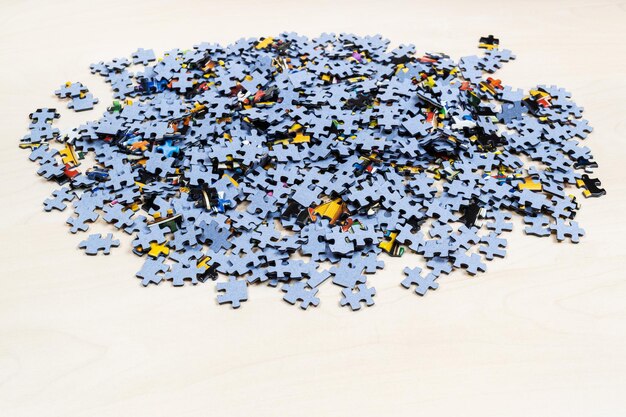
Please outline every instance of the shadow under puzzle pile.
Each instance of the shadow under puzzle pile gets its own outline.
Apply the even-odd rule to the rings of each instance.
[[[481,53],[455,61],[441,52],[416,55],[413,44],[388,50],[389,41],[380,37],[324,34],[314,40],[288,32],[275,38],[243,39],[226,47],[205,42],[187,50],[171,50],[157,61],[152,51],[140,49],[131,56],[91,65],[111,85],[116,99],[101,118],[62,134],[51,123],[60,116],[55,109],[40,109],[31,114],[30,133],[22,139],[21,146],[31,149],[30,160],[39,162],[38,174],[63,186],[44,202],[45,210],[64,210],[70,201],[74,209],[67,221],[72,233],[87,231],[98,218],[133,236],[132,251],[146,260],[137,275],[145,286],[170,279],[175,287],[218,279],[218,272],[228,277],[217,284],[217,301],[237,307],[248,298],[248,287],[261,284],[279,286],[286,301],[305,308],[319,305],[318,286],[328,279],[342,288],[340,304],[356,310],[374,304],[375,289],[366,280],[384,265],[382,253],[396,258],[411,250],[425,258],[426,268],[407,267],[397,281],[421,295],[438,287],[437,278],[461,267],[471,275],[486,271],[485,261],[504,256],[507,242],[501,235],[512,229],[511,216],[523,216],[527,234],[577,242],[584,232],[573,219],[579,205],[568,189],[581,188],[585,197],[604,195],[598,180],[588,176],[596,165],[588,148],[578,144],[592,130],[565,89],[541,85],[527,92],[504,85],[488,75],[515,57],[492,36],[480,38]],[[68,82],[55,93],[75,111],[90,110],[97,101],[82,84]],[[88,254],[107,253],[120,242],[111,235],[91,235],[79,244]]]

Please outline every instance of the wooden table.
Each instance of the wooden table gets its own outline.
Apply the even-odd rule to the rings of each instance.
[[[625,164],[625,3],[610,1],[443,2],[317,1],[216,2],[110,1],[102,2],[62,1],[2,2],[0,32],[2,157],[0,318],[0,416],[32,416],[316,416],[423,415],[452,416],[624,416],[626,400]],[[324,32],[382,33],[395,43],[416,43],[418,51],[444,51],[456,58],[476,53],[478,37],[492,33],[519,57],[496,74],[507,84],[527,89],[538,84],[557,84],[570,90],[596,131],[586,140],[600,166],[597,172],[609,194],[601,199],[584,199],[577,219],[587,232],[580,245],[556,244],[553,239],[524,236],[519,221],[509,237],[508,257],[488,264],[488,273],[474,278],[459,272],[440,280],[440,289],[421,298],[399,286],[403,267],[415,261],[409,257],[389,260],[387,269],[371,279],[378,290],[375,307],[355,314],[338,306],[339,288],[326,284],[320,289],[321,307],[304,312],[281,301],[280,290],[252,287],[249,300],[238,312],[215,304],[215,284],[173,289],[169,284],[143,289],[133,275],[143,261],[131,254],[129,236],[120,235],[123,244],[108,257],[87,257],[75,247],[84,237],[70,234],[64,222],[69,212],[44,214],[41,203],[55,187],[38,177],[17,141],[26,133],[28,113],[39,107],[57,107],[63,115],[55,124],[63,130],[99,116],[112,101],[108,83],[89,72],[89,63],[129,54],[138,47],[163,50],[189,47],[201,41],[228,43],[241,37],[271,35],[284,31],[296,31],[311,36]],[[75,114],[51,94],[66,80],[81,81],[101,100],[94,111]],[[102,224],[91,230],[108,231]]]

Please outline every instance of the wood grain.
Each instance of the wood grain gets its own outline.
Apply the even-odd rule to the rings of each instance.
[[[616,1],[434,2],[301,1],[229,2],[101,1],[6,1],[1,1],[0,50],[1,201],[0,208],[0,416],[172,416],[243,415],[266,416],[426,415],[461,416],[623,416],[626,409],[626,280],[624,148],[625,3]],[[89,63],[128,54],[140,46],[161,51],[205,41],[230,42],[242,36],[270,35],[286,30],[311,35],[327,32],[381,33],[396,43],[414,43],[419,51],[443,50],[456,58],[474,53],[479,36],[493,33],[519,57],[497,74],[507,84],[525,88],[538,84],[557,84],[568,88],[596,130],[587,141],[601,167],[597,172],[609,194],[605,198],[584,200],[578,220],[588,233],[578,246],[523,236],[517,223],[506,258],[488,264],[488,273],[474,279],[458,272],[442,280],[440,289],[421,299],[400,287],[401,271],[412,258],[395,259],[371,281],[377,287],[376,306],[356,315],[338,306],[339,288],[322,286],[320,308],[304,312],[280,301],[281,293],[273,289],[253,288],[249,300],[238,312],[216,305],[214,284],[181,289],[166,285],[144,289],[133,276],[142,261],[130,254],[128,236],[110,257],[87,257],[75,248],[82,237],[70,235],[64,223],[67,213],[44,214],[41,203],[55,187],[39,178],[17,143],[26,132],[28,113],[43,105],[62,109],[58,127],[68,128],[99,115],[112,100],[107,83],[89,73]],[[51,93],[67,80],[81,80],[101,101],[93,112],[72,114]]]

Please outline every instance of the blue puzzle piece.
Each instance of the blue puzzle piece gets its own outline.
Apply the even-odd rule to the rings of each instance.
[[[120,245],[119,240],[113,239],[113,236],[110,232],[105,238],[100,234],[93,234],[89,235],[88,239],[80,242],[79,248],[84,249],[86,254],[91,255],[97,255],[101,251],[106,255],[110,255],[110,250],[112,247],[116,247]]]
[[[358,310],[362,307],[361,303],[364,302],[368,307],[374,305],[373,297],[376,295],[376,291],[374,287],[368,288],[366,284],[360,284],[355,287],[356,291],[348,288],[343,288],[342,293],[343,297],[340,302],[340,305],[343,306],[349,305],[353,311]]]
[[[411,285],[415,285],[415,290],[416,294],[423,296],[430,289],[436,290],[438,288],[439,284],[434,281],[438,278],[434,274],[430,273],[425,277],[421,277],[421,268],[418,267],[412,268],[405,267],[404,272],[407,277],[402,281],[401,285],[407,289],[411,287]]]
[[[318,291],[318,288],[307,288],[307,282],[303,281],[299,281],[292,284],[286,284],[282,286],[282,291],[286,292],[283,299],[293,305],[298,301],[301,301],[300,307],[305,310],[311,305],[318,306],[320,301],[319,298],[315,297]]]
[[[219,283],[216,285],[217,291],[225,293],[217,296],[217,300],[219,304],[230,303],[232,304],[232,308],[239,308],[242,301],[247,301],[248,297],[248,292],[246,280],[238,280],[234,277],[230,277],[228,281]]]

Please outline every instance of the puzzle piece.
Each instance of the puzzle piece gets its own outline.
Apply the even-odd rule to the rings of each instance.
[[[216,285],[217,291],[225,293],[217,296],[217,300],[219,304],[230,303],[232,304],[232,308],[239,308],[242,301],[247,301],[248,297],[248,292],[246,280],[238,280],[234,277],[230,277],[228,281],[219,283]]]
[[[567,237],[569,237],[572,243],[579,243],[579,238],[585,235],[585,231],[579,227],[577,222],[571,220],[569,223],[562,219],[556,219],[556,223],[550,226],[551,230],[555,232],[558,241],[563,241]]]
[[[67,206],[64,202],[71,202],[76,196],[74,192],[71,192],[69,187],[62,187],[62,188],[53,192],[52,197],[44,201],[44,210],[48,212],[54,209],[61,211],[65,210]]]
[[[481,245],[479,248],[480,253],[484,253],[487,260],[492,260],[496,256],[500,257],[504,257],[506,253],[504,249],[507,244],[507,239],[498,238],[496,233],[493,232],[488,235],[481,238],[480,243],[486,243],[486,245]]]
[[[406,267],[404,270],[404,274],[408,276],[401,282],[402,286],[408,289],[413,285],[415,285],[415,293],[422,296],[430,289],[436,290],[438,288],[439,284],[434,281],[438,278],[433,273],[429,273],[426,277],[421,277],[421,268],[417,267],[413,268]]]
[[[87,93],[88,89],[82,83],[78,82],[67,82],[59,88],[61,89],[56,90],[55,93],[59,98],[65,98],[78,97],[83,93]]]
[[[94,105],[98,103],[98,99],[93,97],[91,93],[81,94],[80,96],[74,97],[71,100],[68,104],[68,108],[72,109],[77,112],[93,109]]]
[[[549,221],[547,217],[542,215],[537,216],[527,216],[524,218],[524,222],[531,225],[530,227],[526,227],[524,230],[526,234],[533,235],[541,237],[544,236],[548,236],[551,234],[550,230],[545,226],[549,226]]]
[[[287,293],[283,297],[283,299],[293,305],[298,301],[301,301],[300,307],[305,310],[311,305],[318,306],[320,301],[319,298],[315,297],[318,291],[318,288],[307,288],[307,282],[303,281],[299,281],[292,284],[283,284],[282,291]]]
[[[132,54],[133,64],[137,64],[148,65],[149,62],[157,60],[156,59],[153,49],[146,50],[142,48],[140,48]]]
[[[454,261],[453,265],[458,268],[465,268],[467,272],[471,275],[475,275],[479,272],[486,272],[486,266],[483,262],[482,264],[480,255],[473,253],[469,255],[464,252],[460,251],[454,255]]]
[[[163,273],[169,271],[169,266],[164,264],[162,258],[157,259],[147,258],[144,263],[140,271],[139,270],[136,274],[137,277],[142,279],[142,286],[148,286],[151,282],[157,285],[163,280]]]
[[[191,282],[191,284],[196,285],[198,282],[197,276],[201,271],[194,265],[186,265],[182,263],[176,263],[170,267],[169,271],[165,272],[164,278],[172,281],[172,286],[183,286],[185,281],[187,280]],[[234,305],[233,303],[233,307],[236,308]]]
[[[100,234],[93,234],[89,235],[88,239],[80,242],[79,248],[84,249],[87,255],[97,255],[101,250],[104,255],[109,255],[111,247],[118,247],[120,244],[119,240],[113,239],[113,235],[110,233],[104,237]]]
[[[583,174],[580,179],[576,179],[576,185],[580,188],[584,188],[583,193],[584,197],[599,197],[606,194],[606,190],[600,187],[601,183],[598,179],[590,178],[587,174]]]
[[[356,286],[355,291],[346,287],[342,291],[343,298],[340,301],[340,305],[343,306],[349,305],[353,311],[361,309],[361,303],[364,302],[368,307],[374,305],[373,297],[376,295],[376,291],[374,287],[368,288],[366,284],[360,284]]]

